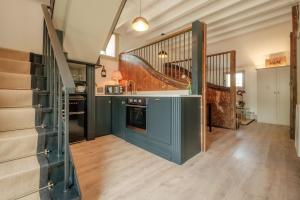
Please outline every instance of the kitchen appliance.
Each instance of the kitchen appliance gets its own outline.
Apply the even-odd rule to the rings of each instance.
[[[122,86],[118,85],[106,85],[105,88],[105,94],[107,94],[118,95],[123,94],[124,91]]]
[[[79,93],[84,93],[86,90],[86,86],[84,85],[76,85],[75,91]]]
[[[69,139],[70,143],[73,143],[85,140],[87,136],[86,131],[87,127],[86,112],[86,97],[83,95],[70,95],[69,102]]]
[[[128,99],[127,97],[126,112],[126,127],[135,131],[135,132],[142,133],[146,133],[147,127],[146,122],[147,102],[147,98],[139,97],[129,97]]]

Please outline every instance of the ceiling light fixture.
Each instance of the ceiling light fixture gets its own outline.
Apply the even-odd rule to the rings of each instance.
[[[140,13],[139,17],[136,17],[132,22],[132,28],[136,31],[140,32],[148,30],[149,26],[149,24],[147,20],[143,17],[141,15],[141,0],[140,1]]]

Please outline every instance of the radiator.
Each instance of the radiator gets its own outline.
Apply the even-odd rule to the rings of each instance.
[[[299,103],[296,107],[296,116],[295,131],[295,145],[298,157],[300,157],[300,107]]]

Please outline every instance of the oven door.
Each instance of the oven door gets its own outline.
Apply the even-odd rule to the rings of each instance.
[[[73,143],[81,141],[86,139],[86,101],[85,97],[81,96],[70,96],[69,103],[69,137],[70,143]]]
[[[146,133],[146,106],[134,105],[126,105],[126,126],[127,128],[135,130],[137,132]]]

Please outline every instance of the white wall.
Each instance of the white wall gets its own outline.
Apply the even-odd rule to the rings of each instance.
[[[246,93],[244,98],[247,107],[249,107],[251,111],[257,113],[257,77],[256,68],[265,66],[265,59],[268,55],[280,52],[286,52],[289,56],[290,48],[290,41],[289,36],[291,29],[291,23],[284,23],[275,26],[254,32],[246,34],[245,35],[223,41],[218,43],[208,44],[207,50],[208,54],[216,53],[231,50],[237,50],[237,70],[245,70],[245,81]]]
[[[57,19],[56,26],[64,26],[64,48],[68,55],[70,59],[80,60],[95,63],[99,55],[100,50],[106,49],[106,41],[110,36],[110,30],[113,24],[114,19],[117,15],[118,11],[122,4],[122,1],[118,0],[111,0],[107,1],[101,0],[89,0],[87,4],[86,1],[78,0],[73,0],[66,3],[67,8],[61,10],[66,12],[65,15],[58,15],[63,17]],[[60,20],[64,18],[64,23]]]
[[[119,63],[117,59],[107,58],[105,58],[105,57],[101,59],[101,64],[105,66],[106,71],[106,75],[108,75],[104,78],[105,77],[101,77],[101,68],[96,69],[95,74],[95,81],[98,87],[101,86],[112,84],[115,84],[115,82],[111,80],[112,74],[114,71],[119,70]]]
[[[0,35],[0,47],[26,51],[38,53],[42,53],[42,45],[43,17],[41,7],[41,3],[45,3],[49,1],[33,0],[0,0],[0,28],[1,26]]]

